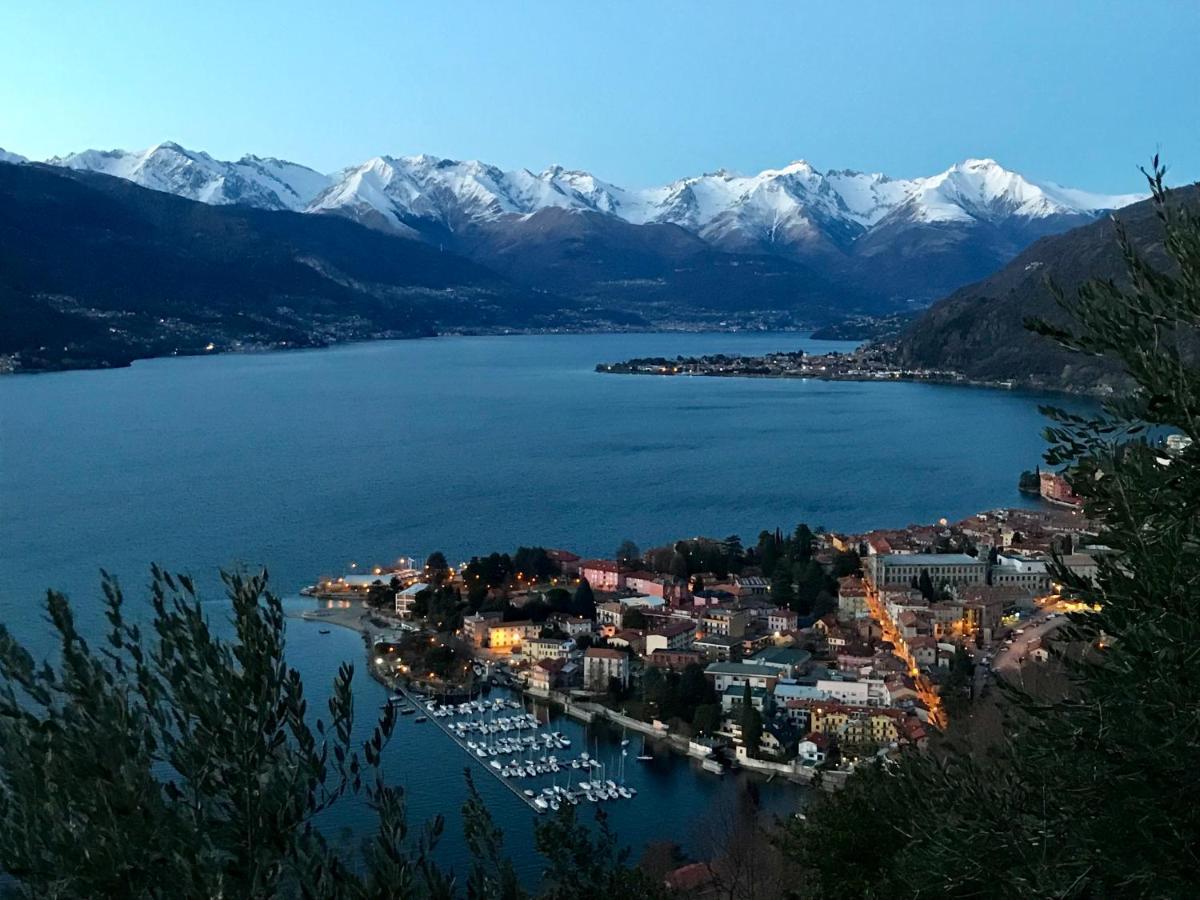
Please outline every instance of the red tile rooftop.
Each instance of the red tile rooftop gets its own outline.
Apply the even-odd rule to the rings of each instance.
[[[586,650],[585,657],[592,658],[621,659],[626,658],[626,654],[619,650],[609,648],[591,647]]]
[[[707,862],[698,862],[682,866],[668,873],[665,877],[665,885],[670,891],[687,892],[694,891],[709,885],[715,881],[715,874]]]

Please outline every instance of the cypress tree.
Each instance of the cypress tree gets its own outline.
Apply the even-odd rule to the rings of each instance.
[[[594,619],[596,614],[596,604],[594,594],[589,582],[585,579],[581,578],[574,592],[571,605],[572,614],[583,618]]]

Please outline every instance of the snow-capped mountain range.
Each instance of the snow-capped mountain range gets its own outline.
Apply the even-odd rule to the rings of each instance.
[[[821,275],[895,298],[932,299],[953,288],[991,273],[1038,236],[1061,231],[1141,199],[1141,195],[1102,195],[1029,179],[988,159],[969,159],[929,177],[901,179],[846,170],[822,172],[803,160],[748,176],[718,171],[647,189],[625,189],[585,172],[553,166],[537,174],[525,169],[507,171],[479,161],[455,161],[432,156],[378,157],[327,175],[285,160],[247,156],[230,163],[168,142],[138,152],[89,150],[47,160],[46,164],[113,175],[153,189],[212,204],[242,204],[261,208],[344,215],[376,229],[446,243],[486,264],[497,230],[509,231],[520,241],[535,231],[544,249],[546,228],[563,229],[561,210],[634,226],[677,226],[719,252],[769,254],[816,267]],[[528,220],[542,216],[543,229],[529,227]],[[0,160],[21,162],[21,158],[0,151]],[[471,237],[472,231],[490,235],[486,243]]]
[[[211,203],[233,203],[306,212],[356,210],[380,216],[380,222],[403,231],[407,219],[433,218],[448,223],[466,220],[492,220],[508,215],[529,215],[549,207],[591,211],[615,216],[633,224],[671,223],[698,233],[720,233],[736,225],[765,233],[817,216],[866,230],[898,212],[929,223],[1092,214],[1130,204],[1145,195],[1103,195],[1030,180],[988,159],[970,159],[930,177],[906,179],[848,171],[820,172],[804,160],[746,177],[723,171],[680,179],[664,186],[638,190],[624,189],[585,172],[554,166],[536,174],[526,169],[506,171],[479,161],[453,161],[432,156],[378,157],[327,175],[285,160],[247,156],[231,163],[167,142],[142,151],[85,151],[46,160],[49,164],[114,175],[148,187]]]

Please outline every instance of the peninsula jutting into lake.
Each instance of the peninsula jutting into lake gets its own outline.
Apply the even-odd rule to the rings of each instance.
[[[637,789],[626,785],[629,740],[602,762],[532,711],[549,702],[584,724],[603,720],[642,738],[636,762],[654,760],[652,749],[701,759],[705,771],[719,775],[731,767],[836,790],[857,767],[921,749],[955,717],[995,715],[991,669],[1018,671],[1028,662],[1048,658],[1043,642],[1080,604],[1062,600],[1047,564],[1054,553],[1070,571],[1091,576],[1107,549],[1095,545],[1094,526],[1078,508],[996,509],[963,520],[849,534],[797,526],[793,533],[762,531],[756,544],[744,547],[739,537],[682,539],[644,552],[627,539],[610,558],[585,559],[567,550],[523,546],[513,554],[493,552],[453,567],[443,554],[319,581],[303,591],[324,603],[304,617],[354,627],[367,637],[370,672],[396,693],[391,699],[419,724],[432,719],[452,742],[539,813],[581,803],[635,798]],[[491,694],[493,688],[514,689],[531,703]]]
[[[759,355],[730,355],[722,353],[701,356],[651,357],[634,358],[621,362],[596,364],[596,371],[602,373],[677,376],[790,378],[854,381],[919,381],[968,384],[972,383],[959,373],[947,370],[906,367],[897,364],[889,347],[885,345],[866,345],[850,352],[832,351],[825,353],[813,353],[800,350],[775,352]],[[987,386],[1005,387],[1012,386],[1007,382],[986,382]]]

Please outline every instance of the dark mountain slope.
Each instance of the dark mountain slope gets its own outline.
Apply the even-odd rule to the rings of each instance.
[[[982,219],[969,223],[915,221],[902,210],[883,221],[853,244],[851,260],[843,270],[843,277],[869,291],[888,297],[928,301],[945,296],[949,292],[987,277],[996,272],[1039,238],[1064,232],[1094,220],[1084,216],[1058,216],[1029,220],[1004,220],[996,224]]]
[[[465,228],[454,237],[456,250],[518,282],[599,304],[629,310],[673,309],[684,315],[699,310],[728,314],[767,310],[791,313],[800,323],[839,320],[852,313],[892,311],[895,307],[868,293],[837,284],[803,263],[757,252],[735,253],[721,251],[685,229],[673,224],[636,225],[600,213],[547,208],[525,217],[510,217]]]
[[[547,294],[518,287],[477,264],[425,244],[376,232],[341,218],[208,205],[140,187],[118,178],[40,166],[0,164],[0,355],[20,354],[17,367],[29,369],[122,364],[139,357],[246,346],[315,345],[338,339],[429,334],[440,328],[521,326],[561,320],[566,304]]]
[[[1093,389],[1099,383],[1114,385],[1114,373],[1105,363],[1063,351],[1050,341],[1027,331],[1022,324],[1027,317],[1038,317],[1064,326],[1070,320],[1055,302],[1049,286],[1052,281],[1072,297],[1079,286],[1090,279],[1123,279],[1125,270],[1112,219],[1104,219],[1059,235],[1040,239],[994,275],[957,291],[932,306],[905,331],[897,343],[898,358],[905,364],[929,368],[952,369],[978,380],[1009,380],[1028,385],[1077,390]],[[1165,265],[1161,227],[1149,200],[1122,209],[1117,215],[1138,248],[1155,264]],[[1174,191],[1174,202],[1200,204],[1200,187],[1193,186]]]

